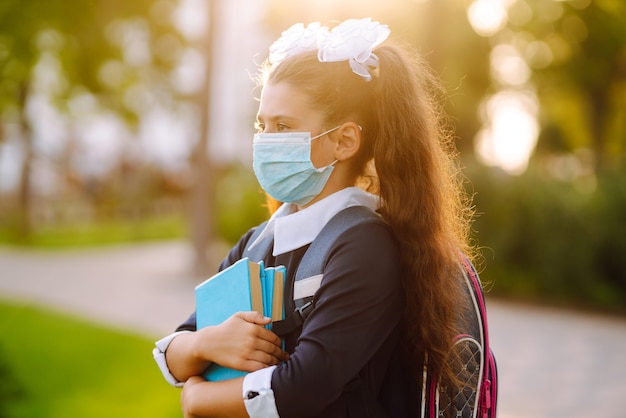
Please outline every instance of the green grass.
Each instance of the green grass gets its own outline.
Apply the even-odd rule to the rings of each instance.
[[[34,307],[0,302],[0,409],[0,417],[70,418],[75,417],[87,418],[140,417],[160,418],[181,417],[179,402],[180,391],[166,384],[153,359],[151,352],[153,344],[151,340],[93,325],[68,316]],[[7,382],[14,382],[8,389]]]
[[[185,221],[182,216],[171,216],[169,217],[155,217],[143,218],[135,221],[114,219],[92,223],[41,227],[32,232],[30,236],[26,238],[17,237],[14,230],[8,228],[0,229],[0,244],[4,244],[45,249],[66,249],[116,244],[122,242],[141,242],[166,239],[180,238],[185,236],[187,227]]]

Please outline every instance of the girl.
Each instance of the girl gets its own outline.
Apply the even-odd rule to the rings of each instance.
[[[368,19],[345,21],[331,30],[318,24],[292,26],[272,47],[260,81],[262,88],[254,146],[254,171],[267,194],[282,204],[253,241],[250,230],[230,252],[221,265],[222,270],[242,258],[243,252],[264,236],[273,238],[273,247],[262,258],[266,266],[286,265],[285,311],[293,311],[293,281],[298,264],[312,241],[334,216],[350,207],[361,206],[377,212],[385,222],[368,222],[349,229],[333,242],[326,243],[328,256],[313,308],[300,329],[286,336],[283,350],[280,338],[264,327],[270,320],[255,312],[240,312],[218,326],[196,330],[194,314],[171,335],[157,342],[155,357],[169,382],[182,387],[182,407],[186,417],[331,417],[364,416],[356,411],[365,398],[380,406],[389,416],[409,416],[409,403],[398,391],[412,371],[397,365],[418,363],[427,351],[431,369],[444,378],[453,379],[447,357],[454,334],[456,313],[462,291],[457,279],[458,251],[468,252],[467,239],[469,212],[462,194],[449,137],[441,121],[441,113],[433,98],[436,84],[421,62],[405,50],[386,41],[390,29]],[[211,362],[250,373],[243,378],[208,383],[199,376]]]

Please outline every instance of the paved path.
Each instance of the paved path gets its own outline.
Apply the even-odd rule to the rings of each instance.
[[[626,418],[626,320],[551,309],[508,304],[495,300],[487,299],[492,345],[497,355],[500,377],[500,399],[498,417],[503,418]],[[168,333],[189,314],[193,306],[193,288],[196,283],[187,270],[191,260],[191,251],[184,242],[160,243],[59,253],[29,252],[0,248],[0,298],[35,303],[78,315],[84,318],[154,338]]]

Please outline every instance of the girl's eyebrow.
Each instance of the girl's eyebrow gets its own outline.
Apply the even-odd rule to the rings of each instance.
[[[294,121],[299,121],[300,119],[294,116],[292,116],[281,114],[265,117],[261,114],[257,114],[256,119],[258,121],[268,121],[270,122],[279,120]]]

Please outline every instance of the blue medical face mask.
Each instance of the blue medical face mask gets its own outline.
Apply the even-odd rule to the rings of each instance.
[[[263,133],[255,134],[253,142],[253,166],[255,174],[262,188],[273,198],[281,202],[295,203],[300,206],[307,204],[321,192],[334,168],[335,161],[327,166],[319,168],[314,167],[311,161],[311,141],[321,137],[341,127],[338,126],[312,138],[310,132]]]

